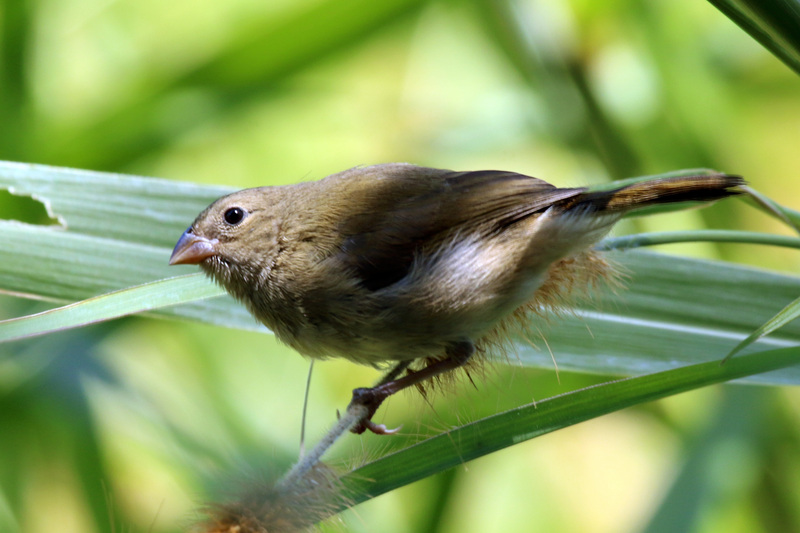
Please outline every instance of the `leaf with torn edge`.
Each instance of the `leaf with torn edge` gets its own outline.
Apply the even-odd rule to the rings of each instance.
[[[607,253],[626,272],[626,289],[577,307],[575,314],[554,320],[552,324],[535,324],[516,340],[515,352],[523,365],[551,367],[550,348],[562,368],[590,372],[637,375],[697,362],[718,360],[800,293],[800,278],[721,262],[701,261],[639,251]],[[0,247],[0,291],[62,303],[70,303],[184,274],[197,273],[196,266],[168,267],[167,262],[174,243],[198,212],[230,189],[155,179],[13,163],[0,163],[0,187],[40,200],[63,225],[32,225],[0,219],[4,247]],[[267,331],[228,295],[208,298],[211,283],[198,280],[194,302],[157,309],[152,301],[142,307],[149,315],[186,318],[234,328]],[[745,348],[754,351],[800,345],[800,326],[789,324]],[[756,378],[772,383],[800,383],[800,374],[794,368]],[[105,297],[103,306],[119,305],[128,312],[135,312],[126,303],[113,301],[135,296],[140,289]],[[168,290],[174,279],[157,286]],[[547,345],[538,340],[541,332],[547,336]],[[193,299],[188,291],[184,302]]]

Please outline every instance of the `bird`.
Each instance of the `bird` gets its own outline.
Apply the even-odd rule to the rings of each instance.
[[[466,366],[493,346],[505,342],[510,331],[538,318],[546,309],[566,307],[571,296],[580,295],[613,276],[614,268],[594,247],[627,212],[653,205],[678,202],[710,202],[742,193],[745,182],[741,176],[713,173],[651,179],[600,190],[581,187],[561,188],[527,175],[500,170],[458,171],[422,167],[403,162],[351,168],[316,181],[246,189],[221,197],[201,212],[178,240],[168,263],[195,264],[239,301],[281,341],[312,360],[336,357],[389,370],[375,386],[354,389],[351,404],[365,405],[367,413],[351,431],[387,434],[393,431],[371,420],[383,401],[400,390],[424,384]]]

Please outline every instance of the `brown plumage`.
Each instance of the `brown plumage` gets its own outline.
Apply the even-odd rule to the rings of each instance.
[[[739,193],[741,177],[718,174],[658,179],[601,192],[578,188],[558,188],[536,178],[502,171],[455,172],[403,164],[386,164],[348,170],[316,182],[243,190],[219,199],[200,214],[175,247],[170,263],[195,263],[245,305],[284,342],[310,358],[339,357],[376,366],[395,361],[397,367],[378,388],[355,390],[354,401],[368,405],[372,414],[386,395],[467,363],[477,347],[497,339],[508,328],[544,305],[556,307],[566,294],[584,289],[608,273],[607,265],[591,248],[625,212],[653,204],[688,201],[712,201]],[[411,361],[434,361],[423,370],[401,377]],[[357,430],[383,431],[367,420]]]

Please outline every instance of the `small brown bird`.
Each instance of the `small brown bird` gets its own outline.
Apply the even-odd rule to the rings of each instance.
[[[653,204],[689,201],[713,201],[742,192],[742,177],[718,174],[656,179],[601,192],[578,188],[559,188],[535,178],[511,172],[495,171],[458,172],[401,164],[388,164],[350,169],[315,182],[243,190],[218,199],[198,216],[176,244],[169,264],[197,264],[242,303],[282,341],[311,358],[341,357],[368,365],[396,364],[376,387],[353,390],[353,402],[367,406],[369,415],[352,431],[388,432],[370,419],[383,400],[395,392],[466,364],[475,352],[502,338],[506,331],[549,306],[558,305],[571,290],[581,291],[609,274],[610,266],[591,248],[626,212]]]

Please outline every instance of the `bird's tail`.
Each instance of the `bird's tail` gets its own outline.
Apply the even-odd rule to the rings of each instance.
[[[604,191],[590,191],[571,198],[569,207],[584,207],[593,211],[622,212],[657,204],[681,202],[710,202],[743,193],[746,182],[742,177],[720,173],[664,178],[638,182],[615,189]]]

